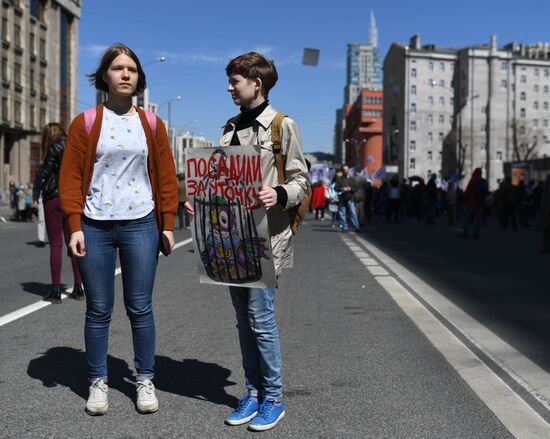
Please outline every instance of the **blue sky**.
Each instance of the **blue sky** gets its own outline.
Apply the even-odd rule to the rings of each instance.
[[[123,42],[136,51],[143,64],[165,55],[168,61],[145,66],[151,100],[160,104],[178,95],[183,96],[181,101],[172,103],[172,124],[179,130],[201,134],[214,141],[218,140],[223,122],[238,111],[225,90],[227,81],[224,70],[228,60],[234,56],[252,50],[260,51],[275,61],[279,74],[279,82],[270,94],[270,99],[277,109],[292,116],[301,127],[304,150],[332,152],[332,134],[336,108],[342,105],[345,80],[345,55],[347,42],[367,42],[370,9],[374,11],[379,31],[379,45],[383,59],[392,42],[406,43],[413,34],[419,33],[423,44],[431,43],[448,47],[459,47],[488,42],[491,34],[497,34],[499,47],[511,41],[528,43],[550,41],[547,21],[550,14],[550,2],[546,0],[528,0],[521,2],[506,0],[465,0],[452,2],[428,0],[406,1],[366,1],[344,0],[334,1],[286,0],[257,2],[172,0],[158,1],[135,0],[131,2],[112,0],[84,0],[79,33],[79,79],[78,88],[79,112],[95,103],[95,91],[88,83],[84,75],[95,70],[104,49],[113,43]],[[319,48],[321,52],[319,67],[301,66],[303,47]],[[167,118],[167,104],[159,111],[162,118]]]

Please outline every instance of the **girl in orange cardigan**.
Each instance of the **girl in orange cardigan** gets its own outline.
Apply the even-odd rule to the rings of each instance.
[[[160,119],[153,119],[157,127],[151,127],[146,113],[132,104],[132,97],[145,89],[146,79],[138,58],[132,50],[123,45],[115,45],[106,51],[96,72],[90,76],[90,81],[99,90],[108,92],[108,101],[96,108],[92,127],[85,114],[78,115],[71,124],[60,175],[60,199],[62,209],[67,217],[71,234],[69,246],[73,254],[77,256],[83,280],[87,304],[85,327],[85,339],[90,390],[85,410],[92,415],[104,415],[108,408],[107,363],[108,333],[114,302],[114,281],[117,248],[121,264],[125,307],[132,326],[137,386],[137,410],[141,413],[150,413],[159,409],[152,380],[154,376],[155,330],[152,306],[152,293],[157,263],[159,231],[163,234],[171,250],[174,244],[173,225],[178,204],[176,174],[165,127]]]

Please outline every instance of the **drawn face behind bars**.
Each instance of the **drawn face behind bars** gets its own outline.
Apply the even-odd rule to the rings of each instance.
[[[222,238],[227,239],[231,233],[233,235],[237,234],[236,225],[237,225],[236,216],[233,210],[229,206],[223,205],[214,207],[211,211],[211,222],[214,233],[219,234]]]

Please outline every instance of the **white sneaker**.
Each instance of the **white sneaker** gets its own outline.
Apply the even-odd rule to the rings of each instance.
[[[157,411],[159,407],[158,399],[156,397],[155,392],[155,388],[153,384],[150,379],[145,379],[145,380],[137,382],[137,400],[136,404],[138,412],[142,414],[153,413]]]
[[[93,415],[105,415],[109,407],[108,402],[108,387],[106,383],[101,379],[96,379],[92,384],[89,389],[89,397],[86,404],[85,409],[88,414]]]

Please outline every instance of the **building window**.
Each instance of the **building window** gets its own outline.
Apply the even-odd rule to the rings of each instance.
[[[444,120],[445,119],[444,115],[439,115],[439,124],[442,125],[445,123]]]
[[[539,126],[539,122],[538,119],[534,119],[533,121],[533,125],[534,127],[538,127]]]
[[[8,21],[6,17],[2,17],[2,39],[5,41],[9,41],[9,37],[8,26],[9,26]]]
[[[525,101],[526,99],[526,94],[525,92],[521,92],[520,95],[520,99],[521,101]]]
[[[439,65],[439,70],[443,72],[444,70],[445,72],[445,64],[444,62],[440,62]]]
[[[9,80],[8,69],[8,61],[6,57],[3,57],[2,60],[2,79],[3,81],[7,81]]]
[[[524,84],[527,82],[527,78],[526,75],[521,75],[520,78],[520,82]]]
[[[428,79],[428,86],[432,88],[436,85],[436,81],[432,79]]]
[[[44,95],[46,94],[46,82],[45,75],[44,73],[40,73],[40,85],[39,83],[40,89],[40,93]]]
[[[433,134],[432,132],[428,132],[427,136],[427,140],[429,143],[433,142]]]
[[[450,105],[454,107],[454,97],[451,97],[450,100]]]
[[[445,82],[444,80],[440,80],[439,82],[439,86],[441,87],[445,87]]]
[[[496,156],[497,160],[502,161],[503,156],[502,151],[501,152],[500,150],[496,152]]]
[[[502,62],[501,65],[501,70],[503,71],[507,71],[508,67],[508,63],[506,62]]]
[[[444,138],[444,134],[441,132],[438,134],[438,138],[439,142],[442,142]]]
[[[543,108],[544,110],[548,110],[549,106],[548,108],[548,102],[544,102],[543,104]]]
[[[546,77],[550,77],[550,71],[547,67],[545,70],[544,68],[544,76]]]
[[[432,114],[428,114],[427,119],[427,124],[429,125],[433,125],[433,116]]]
[[[35,35],[34,33],[30,33],[29,40],[29,45],[30,53],[34,55],[36,54],[35,39]]]
[[[8,105],[8,98],[6,97],[2,97],[2,120],[7,121],[9,120]]]
[[[537,110],[539,109],[539,105],[538,101],[534,101],[533,105],[534,109],[538,109]]]
[[[21,27],[19,23],[15,23],[14,26],[14,44],[15,46],[20,48],[22,47],[21,40]]]
[[[539,77],[540,71],[539,73],[539,68],[535,68],[534,71],[534,75],[535,77]]]
[[[416,162],[414,158],[411,158],[409,161],[409,169],[411,170],[415,170],[415,166]]]
[[[39,126],[42,127],[46,124],[46,110],[45,108],[41,108],[40,111]]]
[[[534,92],[537,93],[539,92],[539,85],[535,84],[537,85],[534,85]]]
[[[545,119],[543,121],[543,127],[545,127],[545,128],[549,126],[548,121],[549,120]]]
[[[417,76],[417,70],[416,68],[412,68],[411,71],[411,76],[412,78],[416,78]]]
[[[14,63],[14,78],[15,84],[20,86],[22,85],[21,78],[21,64],[17,63]]]
[[[445,98],[443,97],[439,97],[439,104],[442,108],[445,104]]]
[[[550,93],[549,92],[549,86],[547,85],[545,85],[543,89],[543,92],[546,94]]]
[[[16,123],[21,124],[22,121],[21,116],[21,102],[17,101],[14,101],[14,115],[15,121]]]
[[[411,151],[415,151],[416,149],[416,142],[415,140],[411,140],[410,143],[410,149]]]
[[[525,108],[521,108],[520,111],[520,117],[524,117],[522,118],[526,117],[526,112]]]
[[[43,2],[40,0],[31,0],[30,3],[30,14],[35,18],[42,21],[43,19],[43,8],[44,10]]]
[[[417,125],[416,127],[416,123],[415,121],[411,121],[410,124],[410,131],[416,131]]]
[[[434,100],[433,96],[428,96],[428,104],[431,106],[433,106],[434,102]]]
[[[428,64],[428,69],[429,71],[433,71],[434,69],[434,63],[430,61]]]
[[[35,107],[36,106],[32,105],[30,107],[30,126],[32,127],[36,127],[35,111]]]
[[[432,152],[433,151],[427,151],[427,156],[428,160],[432,160],[433,157]]]
[[[416,113],[416,103],[411,103],[411,113]]]
[[[35,71],[34,69],[30,69],[30,89],[33,93],[34,92],[36,91],[35,82]]]
[[[40,41],[40,57],[42,60],[46,60],[46,43],[45,39],[41,38]]]
[[[520,126],[520,130],[519,130],[521,135],[524,135],[526,133],[526,129],[525,126]]]
[[[507,80],[503,79],[502,81],[501,79],[501,88],[505,88],[503,89],[507,88]]]

